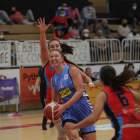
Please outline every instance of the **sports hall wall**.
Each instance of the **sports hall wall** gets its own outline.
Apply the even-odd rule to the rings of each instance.
[[[17,90],[20,96],[19,107],[19,111],[20,109],[25,110],[38,109],[42,109],[42,106],[40,102],[40,87],[38,84],[36,96],[34,94],[33,96],[33,91],[37,76],[39,68],[25,68],[23,69],[8,69],[0,70],[0,76],[2,75],[6,77],[8,79],[16,77],[17,81]],[[98,89],[92,89],[90,92],[89,90],[89,86],[85,84],[85,88],[90,98],[90,101],[93,106],[94,106],[95,100],[98,94],[101,92],[102,88],[100,84],[99,83],[99,72],[100,68],[104,65],[96,65],[92,66],[81,66],[81,67],[85,72],[85,68],[90,67],[92,72],[96,78],[97,79],[94,83],[95,85],[99,85],[101,87]],[[117,73],[118,74],[119,74],[123,71],[124,67],[124,64],[114,64],[110,66],[112,66],[114,67]],[[16,110],[16,99],[11,99],[10,102],[11,106],[11,110],[14,111]],[[140,81],[136,81],[132,83],[129,84],[134,88],[136,88],[139,84]],[[140,64],[138,63],[134,63],[135,71],[139,70],[140,68]],[[0,102],[0,112],[3,111],[3,103]],[[9,110],[8,102],[5,102],[6,107],[6,111],[10,111]]]

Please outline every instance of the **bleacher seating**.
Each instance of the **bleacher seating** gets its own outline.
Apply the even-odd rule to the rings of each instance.
[[[0,25],[0,30],[7,31],[9,31],[9,34],[5,34],[4,37],[7,40],[39,40],[40,38],[40,33],[39,28],[34,25]],[[119,25],[117,24],[110,24],[109,26],[112,32],[113,37],[117,38],[118,37],[117,30],[117,29]],[[53,32],[52,27],[49,27],[49,28],[46,33],[46,38],[49,39],[53,38]],[[89,25],[88,28],[90,32],[89,36],[90,36],[91,39],[93,39],[95,35],[96,34],[91,32],[93,28],[93,25]],[[140,32],[140,26],[137,26],[138,32]],[[133,26],[129,25],[130,29],[132,29],[132,27]]]

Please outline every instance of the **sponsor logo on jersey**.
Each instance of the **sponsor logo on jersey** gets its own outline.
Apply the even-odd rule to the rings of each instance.
[[[62,98],[66,97],[72,93],[70,89],[68,87],[67,89],[63,89],[65,90],[59,92],[59,93],[61,97]]]
[[[54,70],[56,69],[52,66],[49,66],[49,71]]]
[[[65,75],[64,76],[64,80],[68,79],[68,74],[67,74]]]

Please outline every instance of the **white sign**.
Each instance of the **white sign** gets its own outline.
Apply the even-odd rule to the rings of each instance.
[[[69,41],[71,42],[67,42],[66,41],[67,45],[75,47],[74,48],[73,55],[66,55],[67,59],[68,59],[76,63],[77,64],[81,64],[92,61],[90,59],[90,51],[89,42],[79,41]]]
[[[30,66],[35,65],[33,66],[37,65],[41,65],[40,54],[40,44],[38,43],[20,42],[16,42],[16,51],[17,65],[25,65],[23,66],[27,65]]]
[[[11,66],[11,42],[0,42],[0,67],[4,67]]]
[[[16,77],[17,81],[17,91],[19,95],[20,93],[19,94],[20,88],[20,75],[19,71],[21,70],[17,69],[10,69],[8,70],[0,70],[0,77],[6,77],[6,79],[12,79]],[[10,100],[10,104],[16,104],[16,100],[17,101],[15,98]],[[3,105],[3,101],[2,104],[0,101],[0,105]],[[7,103],[4,105],[8,105],[8,102],[4,102]]]

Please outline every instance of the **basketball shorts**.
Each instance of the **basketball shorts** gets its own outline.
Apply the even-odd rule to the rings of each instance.
[[[83,120],[87,117],[92,113],[92,110],[87,100],[83,97],[81,98],[75,103],[71,106],[65,110],[61,118],[62,120],[62,122],[63,126],[64,126],[66,122],[78,123],[79,122]],[[80,130],[82,134],[82,135],[90,133],[95,132],[95,125],[93,125],[83,128],[80,129]]]

